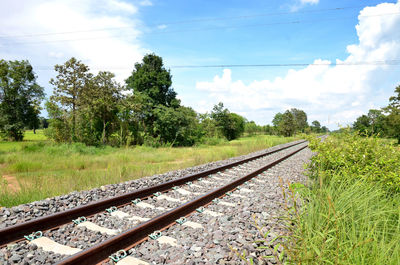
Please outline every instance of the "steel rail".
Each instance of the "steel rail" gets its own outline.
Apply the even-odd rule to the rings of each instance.
[[[291,152],[283,157],[271,162],[248,174],[224,186],[209,192],[204,195],[200,196],[195,199],[153,218],[148,221],[130,229],[101,243],[95,245],[89,248],[67,258],[56,264],[61,265],[88,265],[97,264],[104,261],[112,254],[122,249],[127,249],[145,240],[148,236],[148,235],[157,230],[160,230],[173,224],[176,220],[193,212],[198,208],[209,203],[215,198],[221,197],[227,192],[234,190],[238,186],[293,155],[307,147],[307,144]]]
[[[297,141],[284,147],[257,155],[238,161],[197,173],[191,174],[178,179],[168,181],[164,183],[116,196],[73,208],[65,211],[38,218],[19,224],[0,229],[0,247],[12,242],[23,240],[23,236],[31,233],[35,231],[44,231],[56,228],[69,222],[81,216],[89,216],[103,211],[107,208],[114,206],[119,206],[131,202],[132,199],[141,198],[151,195],[156,192],[162,192],[171,189],[172,187],[182,185],[189,181],[193,181],[197,179],[247,162],[261,157],[275,153],[300,144],[307,141],[303,140],[301,141]]]

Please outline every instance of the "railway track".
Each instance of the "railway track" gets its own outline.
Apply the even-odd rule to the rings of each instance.
[[[37,245],[45,251],[53,252],[59,259],[59,264],[94,264],[113,261],[119,264],[142,264],[131,255],[134,247],[148,239],[163,245],[174,246],[178,244],[177,239],[162,234],[173,226],[180,226],[192,229],[207,229],[202,223],[188,220],[198,215],[215,217],[220,215],[219,211],[211,210],[216,205],[231,209],[235,207],[234,203],[225,201],[227,197],[240,200],[246,197],[246,193],[252,192],[251,186],[256,186],[258,182],[247,183],[257,176],[307,147],[306,141],[298,141],[280,148],[222,166],[173,180],[154,186],[99,201],[9,227],[0,230],[0,245],[5,247],[22,245],[32,253],[32,247],[35,251]],[[3,258],[12,260],[12,256]],[[146,260],[141,262],[146,265]],[[84,231],[84,235],[78,231]]]

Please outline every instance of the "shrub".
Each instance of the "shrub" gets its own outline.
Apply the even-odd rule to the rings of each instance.
[[[400,152],[392,145],[388,142],[375,137],[362,137],[347,130],[333,137],[329,137],[321,143],[320,139],[315,138],[310,140],[310,148],[320,155],[312,157],[312,162],[309,167],[310,171],[310,177],[314,179],[319,179],[325,182],[334,179],[337,181],[361,180],[368,183],[372,183],[382,185],[387,191],[391,193],[400,191]]]

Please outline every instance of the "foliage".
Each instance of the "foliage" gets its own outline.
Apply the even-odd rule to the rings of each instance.
[[[287,208],[285,217],[287,229],[290,235],[284,245],[288,264],[400,264],[400,203],[399,174],[400,152],[385,142],[375,137],[363,138],[344,129],[344,133],[329,137],[323,142],[318,139],[311,139],[310,147],[318,154],[313,157],[309,170],[310,177],[314,180],[310,187],[299,185],[290,185],[285,195]]]
[[[397,139],[399,145],[400,143],[400,86],[395,87],[395,96],[390,97],[388,106],[385,107],[380,110],[370,109],[367,115],[363,115],[357,118],[357,119],[353,124],[353,129],[359,132],[363,135],[369,136],[373,135],[377,135],[381,137],[388,137]]]
[[[312,131],[316,133],[319,133],[321,130],[321,125],[319,121],[315,120],[312,122],[311,129]]]
[[[3,138],[11,139],[15,141],[19,141],[23,139],[23,128],[30,126],[34,128],[38,128],[39,122],[40,103],[44,96],[43,88],[36,83],[36,76],[33,71],[32,67],[28,61],[10,61],[0,60],[0,133]]]
[[[245,133],[246,133],[251,136],[253,135],[262,133],[272,135],[272,129],[270,125],[261,126],[256,124],[254,121],[249,121],[251,122],[246,121],[245,124]]]
[[[310,168],[311,172],[311,177],[315,179],[321,179],[328,182],[332,179],[339,181],[361,180],[365,182],[380,185],[389,192],[400,192],[400,154],[396,148],[386,142],[382,141],[375,137],[369,137],[363,138],[346,130],[334,137],[330,137],[321,143],[318,138],[311,141],[310,146],[313,150],[321,154],[313,158]]]
[[[211,114],[207,113],[203,114],[199,114],[198,116],[201,130],[202,130],[202,134],[207,138],[217,139],[218,138],[223,138],[223,136],[217,124],[216,120],[211,117]]]
[[[279,112],[276,114],[275,115],[272,121],[273,126],[277,128],[279,127],[281,123],[283,118],[283,114]]]
[[[283,113],[277,113],[274,117],[272,123],[274,128],[269,128],[268,134],[272,134],[275,133],[280,135],[289,136],[293,135],[297,133],[305,133],[309,134],[312,132],[316,133],[327,132],[329,131],[327,127],[323,126],[321,129],[321,125],[319,121],[313,121],[311,126],[308,125],[307,118],[307,114],[303,110],[292,108],[293,109],[287,110]]]
[[[290,112],[293,116],[295,128],[295,130],[303,133],[308,126],[307,119],[307,114],[302,110],[294,108],[290,109]]]
[[[64,63],[64,65],[55,65],[55,71],[58,72],[56,79],[51,78],[50,84],[54,86],[53,94],[49,99],[53,103],[52,107],[61,109],[57,112],[62,115],[65,123],[69,123],[67,127],[71,130],[71,136],[65,135],[67,138],[63,141],[76,141],[76,126],[78,113],[84,104],[85,94],[88,95],[89,81],[92,76],[89,72],[89,67],[84,64],[73,57],[71,59]],[[54,118],[50,116],[51,119]]]
[[[100,142],[103,144],[107,144],[112,133],[116,131],[117,127],[115,126],[117,119],[118,105],[122,99],[121,88],[119,84],[114,79],[115,75],[109,72],[104,72],[100,71],[95,77],[90,80],[90,84],[86,92],[87,94],[84,99],[84,104],[82,108],[81,115],[87,118],[79,124],[90,124],[90,128],[87,128],[89,133],[88,141],[81,140],[81,142],[88,143],[93,140],[92,145]]]
[[[282,114],[280,124],[279,122],[278,130],[281,134],[287,137],[291,136],[295,133],[296,129],[296,126],[295,119],[292,113],[288,110],[286,112]]]
[[[239,115],[234,113],[229,112],[229,110],[225,108],[222,102],[218,103],[220,104],[215,105],[211,113],[211,117],[215,120],[217,125],[227,140],[231,140],[236,139],[240,137],[244,131],[245,123],[245,119]]]
[[[23,122],[12,123],[18,119],[7,119],[6,115],[1,116],[0,121],[4,128],[18,128],[16,138],[22,138],[22,128],[28,129],[47,128],[45,133],[48,138],[58,143],[82,143],[92,146],[106,145],[115,146],[145,145],[154,146],[190,146],[208,143],[218,143],[222,141],[216,138],[224,138],[229,141],[239,138],[245,131],[248,136],[262,133],[272,135],[279,135],[291,136],[296,132],[307,131],[307,116],[305,112],[294,108],[281,115],[283,119],[279,124],[279,128],[268,125],[262,126],[258,125],[253,121],[248,122],[244,117],[231,112],[220,103],[215,105],[211,113],[199,114],[192,109],[181,105],[176,93],[172,87],[172,77],[170,71],[164,67],[162,58],[154,54],[146,54],[141,63],[136,63],[130,77],[125,80],[125,85],[121,85],[115,81],[114,73],[101,71],[96,75],[92,73],[87,65],[73,57],[61,65],[55,65],[56,77],[51,79],[50,83],[53,87],[53,93],[45,104],[49,119],[39,117],[40,110],[38,98],[32,101],[32,108],[25,107],[26,117]],[[32,87],[40,88],[35,83],[35,75],[31,72],[31,79]]]
[[[176,109],[167,107],[162,105],[160,105],[155,111],[156,120],[154,126],[155,135],[157,135],[160,137],[161,143],[171,143],[171,145],[184,146],[191,146],[198,142],[202,136],[196,112],[192,109],[188,107],[181,106]]]
[[[353,125],[353,128],[358,131],[363,135],[369,135],[367,136],[375,135],[379,135],[377,134],[383,135],[385,134],[386,126],[387,121],[385,115],[381,112],[383,111],[379,110],[378,110],[373,109],[369,110],[368,115],[363,115],[357,118]]]
[[[144,56],[142,63],[136,63],[135,68],[130,77],[126,81],[127,89],[132,91],[134,94],[138,92],[146,94],[149,98],[150,101],[153,106],[162,105],[168,107],[175,107],[179,106],[179,101],[176,97],[176,92],[171,88],[172,82],[172,76],[169,70],[164,69],[162,58],[154,54],[148,54]]]
[[[49,119],[50,117],[49,122],[50,122],[49,127],[45,132],[46,136],[51,139],[52,139],[57,142],[71,142],[70,131],[70,124],[67,119],[65,112],[63,112],[61,108],[59,108],[55,102],[51,101],[47,101],[46,104],[46,109],[48,113]]]
[[[95,77],[89,71],[89,67],[74,58],[72,58],[63,65],[56,65],[55,69],[58,73],[55,79],[51,79],[50,83],[55,86],[53,94],[46,105],[50,120],[50,127],[47,133],[49,137],[58,142],[81,142],[89,145],[108,144],[110,136],[118,129],[117,122],[118,105],[122,98],[120,85],[114,79],[114,74],[100,71]]]
[[[398,144],[400,144],[400,85],[396,87],[395,92],[397,95],[390,97],[389,101],[389,105],[385,108],[384,107],[384,111],[388,112],[387,120],[388,126],[388,134],[389,136],[397,139],[398,140]]]

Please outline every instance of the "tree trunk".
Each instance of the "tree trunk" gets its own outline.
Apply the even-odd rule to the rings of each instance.
[[[102,143],[105,144],[105,140],[107,139],[105,139],[106,133],[106,122],[104,118],[103,121],[103,126],[102,139]]]

